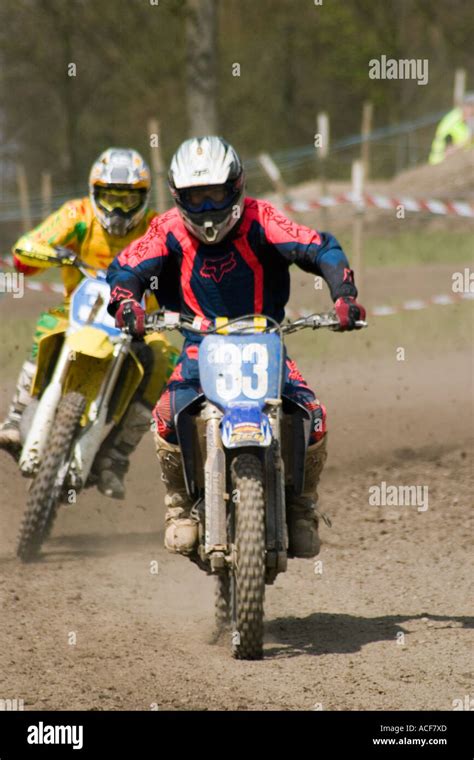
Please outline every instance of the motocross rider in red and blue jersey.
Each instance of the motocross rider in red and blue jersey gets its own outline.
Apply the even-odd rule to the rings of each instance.
[[[223,317],[236,318],[248,313],[262,314],[282,322],[290,290],[289,268],[292,263],[312,274],[322,276],[328,284],[342,331],[354,329],[357,321],[365,318],[365,309],[357,303],[357,291],[348,261],[337,240],[330,234],[316,231],[289,220],[268,202],[244,196],[244,176],[241,161],[234,149],[219,136],[189,139],[180,146],[171,163],[168,182],[177,207],[153,220],[144,236],[128,245],[115,259],[108,270],[111,298],[109,310],[120,327],[126,326],[137,335],[144,332],[144,315],[139,303],[143,293],[158,276],[163,293],[163,280],[179,282],[180,313],[207,318]],[[176,367],[153,413],[156,424],[155,438],[164,482],[167,488],[165,545],[168,550],[190,555],[198,539],[197,525],[190,515],[191,503],[185,489],[174,424],[175,414],[200,393],[198,362],[199,339],[188,337]],[[326,457],[326,411],[289,356],[285,358],[284,394],[305,407],[310,412],[312,423],[305,465],[305,486],[303,495],[289,497],[288,512],[289,556],[314,557],[319,551],[317,504],[317,485]]]

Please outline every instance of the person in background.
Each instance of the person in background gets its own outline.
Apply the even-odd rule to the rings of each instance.
[[[60,255],[54,247],[65,247],[77,255],[80,260],[94,268],[105,270],[120,251],[145,233],[150,223],[158,214],[148,207],[151,186],[151,176],[148,166],[138,152],[129,148],[109,148],[98,157],[90,171],[88,197],[68,201],[32,231],[22,236],[13,247],[14,263],[17,270],[26,275],[33,275],[54,264],[37,259],[37,266],[30,265],[35,258],[35,245],[50,245],[52,257],[56,257],[60,267]],[[118,426],[113,429],[103,444],[94,464],[94,472],[99,490],[109,497],[123,498],[125,494],[123,480],[129,466],[129,457],[150,425],[151,411],[174,366],[178,351],[161,335],[150,346],[142,340],[134,341],[133,349],[144,367],[145,375],[139,388]],[[6,418],[0,427],[0,447],[17,457],[21,449],[20,432],[20,420],[31,399],[30,393],[35,372],[39,341],[44,336],[68,324],[70,296],[83,275],[76,267],[63,266],[61,272],[64,288],[64,297],[61,304],[42,313],[37,322],[31,354],[23,364]]]
[[[474,128],[474,92],[465,93],[462,106],[455,108],[445,115],[438,125],[432,145],[429,157],[429,163],[433,165],[441,163],[447,156],[460,149],[467,149],[471,148],[473,144]]]

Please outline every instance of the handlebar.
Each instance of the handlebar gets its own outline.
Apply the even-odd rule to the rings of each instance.
[[[53,246],[57,256],[56,260],[59,265],[72,266],[80,270],[83,275],[88,276],[92,273],[96,275],[100,272],[104,272],[105,270],[95,267],[81,260],[78,255],[66,247],[62,246]]]
[[[81,273],[89,277],[91,273],[95,275],[104,270],[93,266],[83,261],[70,249],[64,246],[52,246],[48,244],[38,243],[33,244],[30,240],[24,247],[16,249],[15,252],[31,259],[33,266],[36,261],[43,261],[55,266],[71,266],[77,268]]]
[[[272,318],[261,314],[246,314],[241,317],[232,319],[222,318],[210,319],[202,317],[192,317],[176,312],[164,310],[145,315],[145,333],[150,333],[171,330],[185,331],[198,335],[202,335],[236,333],[247,334],[258,332],[278,332],[282,334],[289,334],[305,328],[317,329],[326,328],[334,330],[338,330],[340,324],[335,312],[314,314],[281,324]],[[88,264],[80,259],[71,249],[63,246],[53,246],[38,244],[35,250],[22,249],[17,252],[55,264],[63,266],[74,266],[87,276],[91,273],[97,274],[104,271]],[[358,329],[367,327],[368,323],[360,319],[354,324]],[[57,254],[52,256],[51,249]]]
[[[229,320],[219,319],[214,320],[201,317],[189,317],[176,312],[161,310],[145,316],[145,333],[149,333],[170,330],[186,331],[197,335],[224,334],[235,333],[246,334],[258,332],[278,332],[282,334],[288,334],[305,328],[318,329],[325,328],[337,330],[340,324],[334,312],[315,314],[289,322],[280,324],[272,318],[257,314],[250,314]],[[355,323],[358,329],[368,327],[368,322],[360,320]]]

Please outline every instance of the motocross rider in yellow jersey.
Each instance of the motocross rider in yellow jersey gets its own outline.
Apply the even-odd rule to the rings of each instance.
[[[148,209],[151,181],[149,169],[139,153],[131,149],[110,148],[100,155],[92,167],[89,179],[89,197],[69,201],[34,229],[20,238],[13,248],[15,267],[27,276],[53,264],[34,258],[35,245],[50,245],[52,256],[60,258],[53,246],[67,247],[83,261],[95,268],[106,269],[118,253],[130,243],[144,234],[157,212]],[[123,478],[129,467],[129,457],[149,427],[151,412],[174,366],[178,352],[163,336],[154,336],[154,342],[134,341],[132,347],[145,370],[145,375],[132,401],[117,427],[113,429],[104,442],[94,464],[94,473],[99,490],[107,496],[124,498]],[[64,299],[62,304],[41,314],[38,320],[30,357],[22,366],[13,399],[6,418],[0,428],[0,447],[17,456],[21,448],[20,423],[22,415],[31,398],[30,392],[35,373],[39,339],[68,323],[69,298],[82,276],[77,268],[63,265],[61,272],[64,285]]]

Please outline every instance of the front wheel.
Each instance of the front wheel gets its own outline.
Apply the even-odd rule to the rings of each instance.
[[[225,572],[216,576],[215,599],[215,610],[216,632],[218,634],[229,628],[231,621],[231,582],[229,572],[226,570]]]
[[[232,581],[233,597],[232,601],[234,630],[233,635],[233,654],[236,659],[261,659],[263,655],[263,629],[265,578],[265,501],[262,466],[258,458],[250,454],[241,454],[233,460],[231,470],[233,487],[238,495],[235,507],[235,542],[236,555]]]
[[[52,432],[48,440],[46,452],[28,494],[27,504],[21,527],[17,548],[17,555],[24,562],[33,561],[37,556],[43,543],[49,535],[58,509],[64,482],[67,472],[73,444],[81,418],[84,412],[86,404],[85,398],[79,393],[72,392],[65,395],[60,402],[54,421]]]

